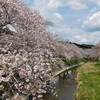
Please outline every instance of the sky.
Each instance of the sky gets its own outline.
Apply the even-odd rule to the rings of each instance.
[[[88,43],[89,44],[94,44],[100,42],[100,0],[21,0],[23,1],[29,6],[31,10],[38,10],[41,16],[43,16],[44,20],[47,20],[53,23],[51,26],[48,26],[48,30],[49,30],[53,33],[57,34],[59,38],[72,42],[74,42],[82,44]]]

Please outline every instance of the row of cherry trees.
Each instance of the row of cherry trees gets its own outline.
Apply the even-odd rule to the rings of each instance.
[[[90,51],[89,56],[90,58],[96,60],[100,60],[100,43],[97,43],[97,44],[93,46],[93,47]]]
[[[40,98],[44,97],[40,94],[46,93],[48,88],[50,88],[50,83],[46,82],[46,80],[50,79],[51,76],[54,68],[58,66],[58,62],[61,67],[62,63],[57,61],[56,62],[56,58],[62,57],[67,59],[71,59],[73,57],[82,57],[81,49],[80,49],[76,46],[72,44],[66,43],[64,43],[60,41],[53,35],[49,32],[46,31],[46,27],[42,18],[37,11],[31,11],[26,5],[22,3],[18,0],[0,0],[0,99],[10,99],[14,100],[18,98],[21,100],[21,96],[19,95],[23,94],[27,99],[31,94],[32,99],[35,100],[36,98]],[[33,93],[37,93],[38,95],[37,96]]]

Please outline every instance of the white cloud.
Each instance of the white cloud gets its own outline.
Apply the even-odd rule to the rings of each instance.
[[[96,43],[100,42],[100,33],[98,32],[90,32],[92,33],[88,32],[87,32],[82,29],[74,28],[66,26],[65,26],[61,25],[63,26],[52,27],[50,30],[54,32],[56,34],[61,38],[65,40],[68,40],[72,42],[81,43]]]
[[[34,0],[34,9],[39,11],[40,13],[45,15],[45,12],[48,10],[47,5],[48,2],[44,0]]]
[[[55,17],[59,19],[59,20],[63,20],[63,18],[61,14],[57,13],[55,13]]]
[[[69,6],[73,9],[76,10],[81,10],[89,8],[87,6],[87,5],[77,0],[70,0],[67,2],[67,6]]]
[[[75,35],[74,37],[76,40],[81,42],[82,43],[90,42],[89,41],[85,36],[84,38],[81,34],[79,35]]]
[[[97,5],[99,8],[100,6],[100,1],[98,0]]]
[[[91,16],[85,21],[83,22],[84,26],[85,27],[87,31],[100,31],[100,12],[96,12],[98,13],[95,13]]]
[[[58,9],[62,4],[61,0],[48,0],[50,1],[46,0],[34,0],[34,9],[38,10],[43,17],[44,17],[44,19],[50,20],[54,23],[56,24],[62,21],[63,20],[63,16],[59,13],[58,14]]]
[[[38,10],[42,13],[46,12],[49,11],[50,12],[55,11],[59,8],[57,7],[60,7],[62,2],[59,1],[61,0],[48,0],[50,1],[46,0],[34,0],[34,8]],[[43,11],[44,11],[45,12],[43,12]]]
[[[54,9],[58,9],[59,6],[61,6],[61,0],[51,0],[49,1],[47,6],[49,7],[47,8]]]

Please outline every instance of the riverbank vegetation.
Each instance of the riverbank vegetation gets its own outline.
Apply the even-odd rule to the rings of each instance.
[[[87,63],[83,65],[81,66],[83,67],[78,68],[77,71],[77,76],[76,80],[78,85],[77,84],[77,88],[74,98],[74,100],[99,100],[100,98],[100,62],[90,62],[88,63]]]

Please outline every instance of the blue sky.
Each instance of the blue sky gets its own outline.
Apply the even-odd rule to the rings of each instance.
[[[58,35],[61,39],[68,40],[72,42],[83,43],[87,43],[91,44],[92,43],[96,43],[100,42],[100,0],[21,0],[23,1],[33,10],[38,10],[45,20],[48,20],[52,22],[53,24],[53,26],[49,27],[49,30],[54,33]]]

